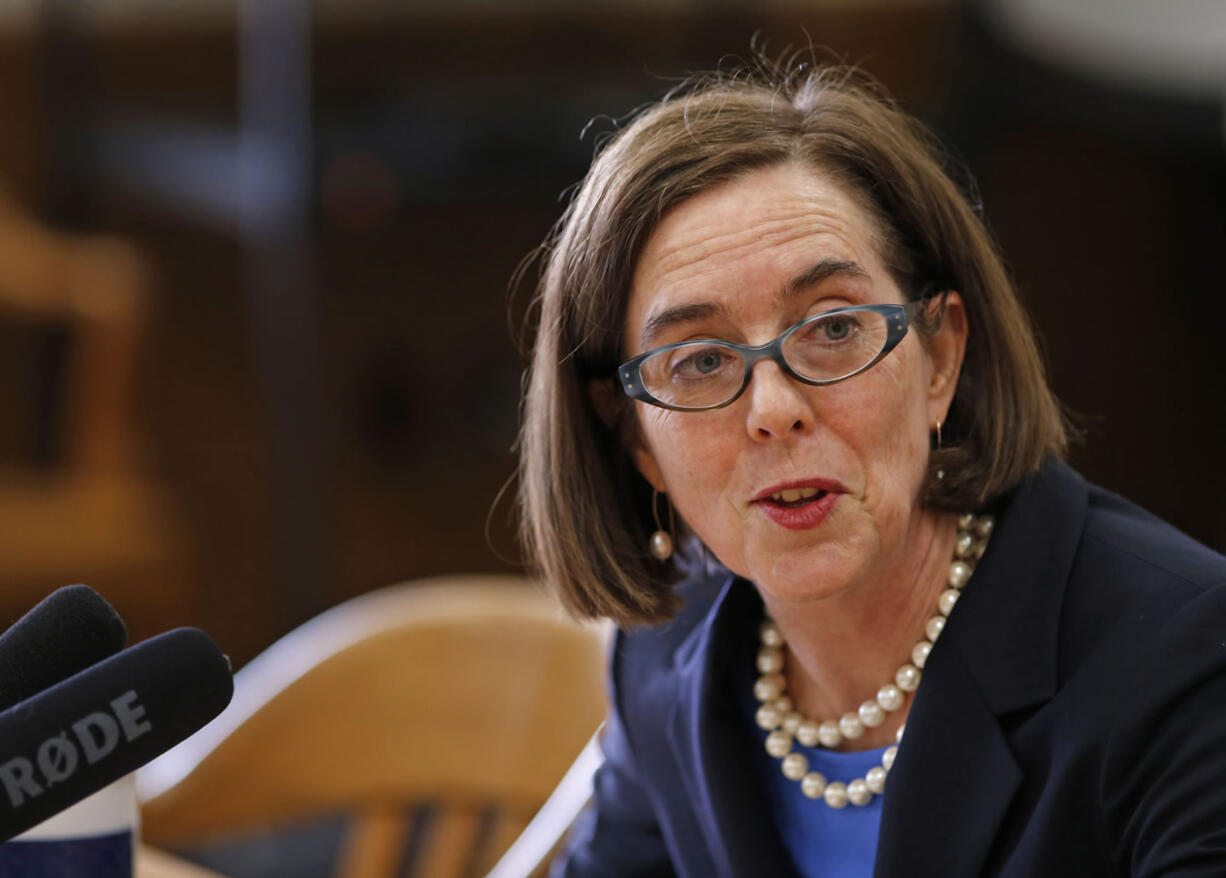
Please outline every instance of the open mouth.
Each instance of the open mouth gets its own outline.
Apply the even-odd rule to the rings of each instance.
[[[799,508],[821,499],[829,492],[815,487],[804,487],[778,491],[768,496],[767,501],[785,508]]]
[[[773,522],[790,530],[805,530],[819,526],[831,513],[846,490],[843,485],[834,480],[813,478],[802,481],[785,482],[765,489],[754,498],[753,503]]]

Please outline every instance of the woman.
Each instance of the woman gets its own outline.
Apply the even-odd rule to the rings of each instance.
[[[1026,318],[976,210],[943,170],[936,147],[918,125],[848,73],[800,70],[776,75],[703,78],[642,113],[602,149],[548,245],[522,441],[524,536],[544,576],[572,612],[621,624],[611,663],[611,708],[595,799],[556,870],[563,875],[897,876],[1224,875],[1226,864],[1226,588],[1226,560],[1079,476],[1060,461],[1067,438]]]

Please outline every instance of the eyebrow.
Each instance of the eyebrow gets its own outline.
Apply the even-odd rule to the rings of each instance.
[[[824,259],[815,264],[805,271],[793,278],[786,286],[785,293],[789,295],[795,294],[817,285],[832,276],[846,274],[861,279],[870,279],[869,273],[855,261]]]
[[[653,337],[663,329],[675,325],[698,321],[723,313],[724,309],[722,305],[707,302],[681,305],[666,309],[648,319],[641,333],[641,344],[644,349],[648,348]],[[821,283],[830,277],[844,274],[867,280],[871,276],[857,262],[845,260],[823,259],[790,280],[784,287],[781,298],[786,298],[800,293]]]
[[[724,312],[723,306],[713,303],[698,303],[681,305],[665,309],[648,320],[641,333],[641,344],[644,349],[649,348],[651,339],[661,330],[674,325],[698,321]]]

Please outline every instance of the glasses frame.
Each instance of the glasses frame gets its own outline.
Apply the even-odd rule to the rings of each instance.
[[[774,339],[762,345],[750,346],[718,339],[693,339],[652,349],[625,362],[618,367],[618,376],[624,393],[633,399],[674,411],[709,411],[730,405],[742,395],[752,379],[755,364],[764,359],[773,360],[788,375],[801,383],[812,386],[825,386],[835,384],[865,372],[879,362],[902,341],[916,316],[933,296],[928,295],[902,305],[895,304],[851,306],[829,310],[808,317],[790,327]],[[883,315],[887,323],[887,336],[881,351],[865,365],[846,375],[830,379],[810,379],[796,372],[783,356],[783,345],[791,335],[812,323],[841,313],[871,312]],[[727,400],[713,405],[697,407],[677,406],[654,397],[643,385],[640,366],[650,357],[679,348],[698,344],[719,347],[736,352],[744,360],[744,376],[741,386]]]

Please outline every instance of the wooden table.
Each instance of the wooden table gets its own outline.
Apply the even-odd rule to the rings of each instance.
[[[135,870],[135,878],[225,878],[216,873],[144,845],[139,845],[137,852]]]

